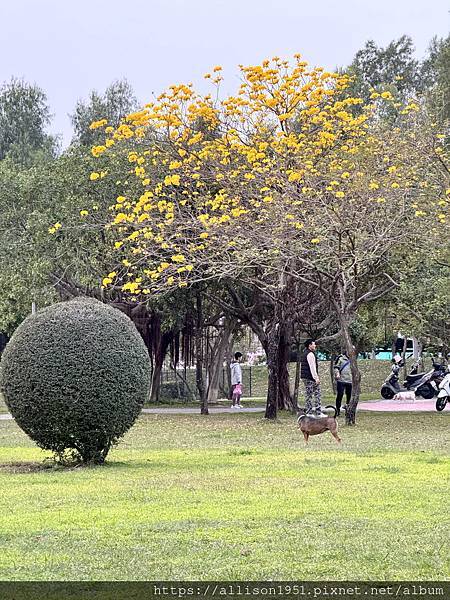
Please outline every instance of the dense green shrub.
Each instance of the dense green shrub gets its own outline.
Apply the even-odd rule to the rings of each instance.
[[[0,367],[0,389],[12,414],[21,428],[42,448],[51,450],[60,456],[69,451],[84,462],[103,462],[111,446],[132,426],[149,394],[150,380],[150,369],[148,353],[141,337],[131,320],[118,310],[91,299],[77,299],[51,306],[27,318],[15,331],[2,356]]]

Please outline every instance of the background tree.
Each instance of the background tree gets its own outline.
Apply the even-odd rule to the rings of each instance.
[[[408,100],[410,96],[422,92],[425,88],[425,83],[421,75],[420,63],[414,56],[415,47],[412,40],[408,35],[403,35],[397,40],[393,40],[384,48],[378,46],[373,40],[369,40],[363,48],[357,52],[354,59],[349,67],[347,72],[355,79],[351,85],[352,93],[368,102],[373,89],[378,90],[382,88],[387,89],[388,85],[398,98],[403,101]]]
[[[22,80],[13,78],[10,82],[3,84],[0,88],[0,161],[8,156],[20,165],[29,165],[37,152],[47,156],[53,156],[56,149],[56,139],[45,132],[51,118],[46,95],[43,90],[35,84],[29,84]]]
[[[428,49],[428,55],[422,64],[421,73],[426,91],[429,104],[434,115],[441,122],[449,121],[450,115],[450,36],[444,39],[433,38]]]
[[[94,122],[105,119],[109,126],[116,127],[120,124],[121,119],[137,108],[137,101],[132,88],[125,78],[114,82],[106,88],[104,94],[99,94],[96,90],[92,91],[87,101],[79,100],[71,117],[74,133],[73,141],[77,142],[85,146],[91,146],[99,141],[99,131],[89,127]]]

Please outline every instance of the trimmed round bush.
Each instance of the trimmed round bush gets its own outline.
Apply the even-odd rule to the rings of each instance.
[[[84,462],[102,463],[111,447],[134,423],[149,395],[150,383],[150,364],[147,350],[141,337],[131,320],[120,311],[93,299],[82,298],[56,304],[28,317],[17,329],[5,349],[0,362],[0,389],[16,422],[41,448],[51,450],[61,457],[68,452]]]

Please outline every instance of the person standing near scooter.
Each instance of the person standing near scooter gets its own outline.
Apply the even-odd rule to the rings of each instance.
[[[338,417],[340,414],[341,405],[344,393],[345,391],[347,405],[350,403],[352,391],[352,377],[350,364],[350,360],[344,351],[336,360],[334,366],[334,371],[337,384],[336,407]]]

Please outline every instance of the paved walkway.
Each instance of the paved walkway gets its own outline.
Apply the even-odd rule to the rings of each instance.
[[[413,402],[409,401],[380,400],[371,402],[362,402],[358,405],[360,410],[392,412],[404,412],[408,411],[415,412],[436,411],[435,404],[436,406],[436,399],[426,400],[417,400]],[[450,405],[448,402],[444,411],[450,411]]]
[[[404,412],[408,411],[415,412],[426,412],[430,411],[435,412],[435,400],[418,400],[414,402],[406,401],[381,400],[370,402],[361,402],[357,410],[380,412]],[[199,414],[199,408],[173,407],[175,408],[145,408],[141,411],[146,414]],[[223,406],[215,406],[209,408],[210,414],[231,413],[256,413],[265,411],[265,406],[251,407],[245,407],[241,409],[233,409]],[[13,417],[8,413],[0,413],[0,420],[9,420]],[[450,411],[450,404],[446,405],[445,412]]]

